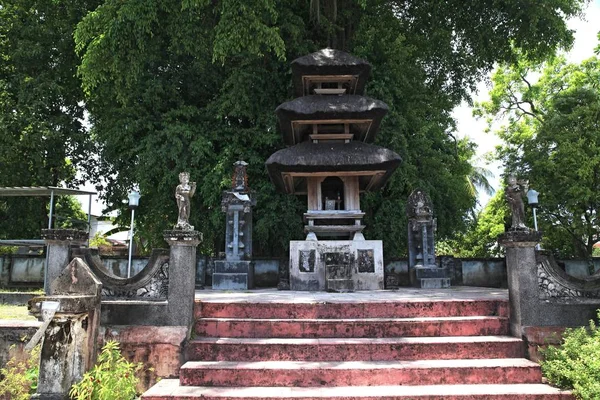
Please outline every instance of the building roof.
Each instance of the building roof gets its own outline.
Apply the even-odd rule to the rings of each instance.
[[[352,141],[348,143],[318,143],[306,142],[280,150],[271,155],[266,162],[267,170],[272,181],[279,189],[285,192],[291,192],[290,187],[286,186],[283,175],[293,173],[297,174],[326,173],[339,173],[360,171],[366,173],[360,190],[376,190],[382,187],[401,162],[400,156],[391,150],[376,145],[360,142]],[[371,181],[372,175],[378,175],[377,180]]]
[[[51,186],[35,186],[33,187],[0,187],[0,197],[32,196],[51,196],[52,194],[57,195],[96,195],[97,192],[81,190],[77,189],[63,188]]]
[[[365,85],[371,70],[371,65],[366,61],[353,56],[351,54],[338,50],[326,48],[293,60],[291,64],[295,91],[296,96],[304,96],[304,85],[302,76],[329,75],[351,75],[357,78],[354,94],[363,94]]]
[[[351,124],[351,133],[355,134],[354,140],[369,142],[373,141],[378,130],[382,119],[388,113],[388,107],[384,102],[364,96],[354,95],[326,96],[320,95],[311,95],[297,98],[282,104],[275,111],[278,118],[279,128],[285,143],[289,145],[297,144],[305,140],[305,136],[312,132],[309,125],[299,125],[293,126],[293,122],[297,121],[332,120],[370,120],[370,124]]]

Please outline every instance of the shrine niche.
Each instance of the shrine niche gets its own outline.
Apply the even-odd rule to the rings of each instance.
[[[292,72],[296,98],[280,105],[276,110],[279,130],[287,147],[274,153],[266,162],[268,172],[272,181],[279,190],[290,194],[307,196],[307,211],[303,214],[306,237],[304,241],[291,241],[290,246],[290,285],[292,290],[322,290],[343,291],[377,289],[383,289],[383,253],[381,240],[365,240],[363,218],[365,214],[360,208],[360,193],[381,189],[402,160],[394,151],[372,144],[388,109],[387,105],[381,101],[364,96],[364,89],[371,67],[369,63],[344,52],[331,49],[324,49],[292,61]],[[308,250],[315,250],[314,268],[309,273],[305,267]]]

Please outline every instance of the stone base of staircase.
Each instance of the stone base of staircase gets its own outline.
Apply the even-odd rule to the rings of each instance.
[[[427,292],[421,289],[415,297],[396,292],[361,292],[342,294],[287,292],[235,295],[205,291],[196,305],[195,339],[189,342],[186,351],[187,362],[181,367],[179,379],[164,379],[141,396],[144,400],[191,399],[217,400],[318,399],[347,400],[436,399],[571,400],[571,394],[543,384],[539,365],[524,358],[524,341],[509,336],[508,303],[505,292],[499,297],[497,288],[488,296],[454,289]]]

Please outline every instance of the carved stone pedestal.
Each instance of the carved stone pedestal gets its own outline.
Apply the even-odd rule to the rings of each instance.
[[[541,233],[536,231],[515,230],[506,232],[498,237],[498,243],[506,249],[506,259],[510,307],[510,321],[511,333],[517,337],[524,335],[523,326],[536,325],[538,310],[536,306],[539,302],[538,289],[538,277],[535,247],[541,240]]]
[[[168,303],[169,325],[178,326],[190,326],[193,322],[193,312],[195,289],[196,257],[196,253],[197,247],[202,239],[202,234],[197,231],[170,230],[172,231],[164,231],[163,236],[165,240],[170,246],[169,269],[169,290]]]

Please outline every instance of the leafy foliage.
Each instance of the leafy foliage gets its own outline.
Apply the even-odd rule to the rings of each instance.
[[[463,257],[467,258],[472,257],[498,257],[502,255],[501,250],[497,244],[497,239],[499,235],[505,232],[505,228],[507,224],[507,219],[510,216],[507,204],[504,198],[504,189],[498,191],[490,200],[484,209],[477,214],[475,218],[469,221],[469,229],[464,233],[458,234],[454,239],[446,241],[444,249],[447,254],[451,254],[457,257]]]
[[[270,154],[284,146],[276,130],[274,108],[292,97],[289,60],[327,46],[343,49],[370,61],[374,68],[367,90],[370,96],[384,100],[390,107],[377,142],[401,154],[405,162],[382,192],[364,194],[362,201],[366,214],[367,236],[384,239],[388,256],[405,254],[406,230],[405,203],[410,192],[419,186],[428,192],[434,203],[442,237],[465,227],[463,216],[474,206],[475,198],[464,177],[473,172],[469,161],[474,153],[472,143],[452,139],[454,126],[450,112],[497,62],[514,60],[514,47],[531,59],[538,60],[573,41],[564,19],[579,13],[584,0],[558,0],[544,4],[531,0],[504,0],[499,2],[425,1],[398,2],[389,0],[353,1],[322,0],[294,1],[187,0],[180,3],[172,0],[119,1],[107,0],[79,23],[74,35],[81,62],[78,72],[87,96],[93,135],[100,145],[100,163],[95,174],[105,180],[105,197],[111,208],[119,210],[129,188],[138,184],[142,194],[138,216],[141,234],[154,245],[161,243],[161,233],[175,218],[176,207],[172,193],[179,172],[187,169],[199,184],[190,222],[204,233],[204,251],[216,253],[223,247],[224,219],[220,209],[220,191],[229,187],[233,161],[243,159],[249,163],[249,181],[258,199],[254,217],[254,254],[284,256],[289,240],[303,238],[301,216],[306,200],[275,192],[263,164]],[[127,213],[122,213],[120,222],[126,226]]]
[[[600,230],[597,215],[600,203],[600,58],[594,57],[577,65],[568,63],[559,57],[540,66],[521,60],[516,66],[500,68],[493,77],[494,87],[491,93],[491,100],[480,105],[479,111],[482,115],[507,117],[507,122],[498,133],[504,143],[498,150],[497,157],[502,160],[506,169],[530,180],[530,185],[541,193],[539,219],[541,230],[545,232],[544,246],[563,258],[576,257],[589,257]],[[539,80],[533,83],[529,77],[536,72],[541,73]]]
[[[83,124],[84,114],[83,92],[79,81],[75,75],[79,60],[75,53],[72,33],[75,25],[97,1],[80,1],[70,0],[50,1],[28,0],[4,0],[0,9],[0,139],[0,186],[43,186],[63,184],[77,185],[76,170],[86,168],[93,154],[90,138]],[[1,198],[0,203],[0,237],[23,238],[39,237],[39,230],[47,225],[47,198]]]
[[[103,347],[101,352],[98,356],[98,362],[90,371],[86,372],[80,382],[72,386],[69,394],[72,399],[79,400],[131,400],[135,398],[137,394],[137,386],[139,379],[136,374],[143,368],[143,363],[130,363],[122,356],[119,347],[119,343],[115,341],[108,341]]]
[[[568,328],[563,335],[563,342],[560,347],[550,346],[542,352],[544,359],[541,365],[544,376],[554,385],[567,389],[573,389],[573,393],[577,398],[587,400],[597,399],[600,392],[600,331],[594,322],[590,321],[590,327]]]
[[[31,352],[26,354],[24,359],[20,359],[15,356],[10,359],[5,366],[0,369],[0,375],[2,378],[0,381],[0,400],[29,400],[31,395],[36,392],[39,372],[39,367],[40,347],[38,344]]]

